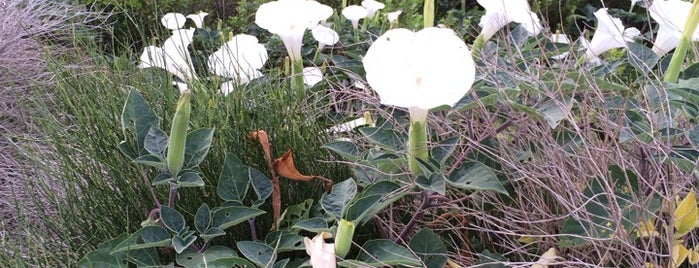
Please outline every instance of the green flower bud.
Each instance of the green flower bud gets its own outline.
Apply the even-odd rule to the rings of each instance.
[[[167,154],[167,166],[171,176],[176,177],[181,170],[184,163],[185,148],[187,132],[191,111],[191,106],[190,102],[191,94],[189,91],[184,91],[180,97],[175,114],[173,118]]]
[[[352,222],[344,219],[341,219],[338,226],[337,231],[334,242],[335,250],[336,255],[340,257],[340,258],[344,258],[349,252],[351,248],[352,244],[353,235],[355,230],[356,225]]]

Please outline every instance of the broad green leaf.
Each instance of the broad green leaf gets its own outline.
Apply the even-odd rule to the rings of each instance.
[[[118,145],[119,150],[129,159],[132,160],[136,159],[139,155],[135,152],[133,150],[127,141],[121,141]]]
[[[166,133],[159,129],[152,126],[147,133],[144,142],[144,146],[146,151],[151,154],[157,156],[164,157],[166,150],[168,146],[168,137]]]
[[[255,265],[244,259],[239,257],[238,257],[234,250],[224,246],[217,246],[219,245],[208,248],[205,252],[202,253],[197,250],[191,249],[192,248],[186,250],[181,254],[177,255],[176,261],[178,265],[180,265],[186,268],[219,268],[242,267],[252,267]]]
[[[497,93],[497,89],[481,87],[481,89],[490,89],[486,91],[482,90],[476,90],[475,93],[479,96],[475,99],[471,93],[467,94],[462,98],[454,105],[453,112],[461,112],[479,107],[482,105],[487,107],[496,104],[499,97]]]
[[[337,264],[339,267],[356,268],[379,267],[385,267],[385,265],[372,263],[369,263],[361,261],[349,259],[348,259],[338,262]]]
[[[140,229],[114,247],[112,253],[117,253],[137,249],[150,248],[168,246],[171,242],[171,237],[168,231],[158,226],[147,226]]]
[[[145,154],[140,156],[133,160],[134,163],[141,164],[157,168],[159,170],[163,170],[166,166],[164,159],[159,157],[155,155],[147,154]]]
[[[305,249],[304,241],[304,237],[300,235],[287,231],[283,230],[281,231],[275,231],[268,234],[265,238],[265,243],[271,247],[274,248],[277,253],[292,251],[303,250]]]
[[[205,184],[204,180],[201,177],[198,172],[194,171],[185,171],[187,172],[181,173],[178,177],[177,185],[180,187],[203,187]]]
[[[430,157],[437,161],[440,165],[444,165],[446,161],[453,153],[459,141],[459,137],[453,137],[448,139],[441,141],[438,145],[431,149],[430,153]]]
[[[511,267],[501,263],[509,261],[500,254],[492,252],[486,249],[487,250],[482,251],[478,260],[475,264],[479,267],[490,268],[509,268]]]
[[[674,226],[676,230],[675,237],[681,237],[693,230],[698,223],[699,211],[697,208],[697,202],[695,192],[692,190],[677,206],[677,207],[673,213],[673,218]]]
[[[684,80],[690,79],[693,78],[699,78],[699,63],[694,63],[682,71],[680,78]]]
[[[202,128],[191,132],[187,134],[185,149],[185,159],[183,168],[193,168],[199,165],[204,159],[208,153],[211,146],[212,141],[214,132],[214,128]]]
[[[311,210],[313,205],[314,201],[313,199],[308,199],[298,204],[292,205],[286,208],[282,214],[277,225],[279,227],[284,227],[291,226],[295,224],[300,221],[308,219]]]
[[[391,151],[396,152],[404,151],[406,146],[405,142],[407,139],[405,135],[393,130],[376,127],[363,127],[358,129],[361,134],[374,144],[382,147]]]
[[[159,128],[159,120],[148,104],[138,90],[132,89],[129,93],[127,100],[122,111],[121,118],[122,130],[125,136],[128,131],[133,131],[133,137],[136,142],[136,155],[139,156],[147,153],[144,144],[148,131],[152,128]]]
[[[226,207],[218,208],[214,209],[212,222],[212,226],[217,227],[223,230],[252,218],[256,217],[260,215],[265,214],[265,211],[253,208],[232,206],[233,207]]]
[[[432,173],[428,178],[424,176],[419,176],[415,179],[415,183],[422,189],[439,193],[440,195],[444,195],[446,191],[446,187],[445,178],[443,174],[439,173]]]
[[[245,256],[249,260],[259,267],[268,267],[272,265],[276,258],[276,254],[273,248],[270,247],[265,244],[259,242],[249,241],[241,241],[236,243],[241,254]]]
[[[152,186],[163,185],[165,185],[175,181],[169,173],[160,173],[155,177],[151,183]]]
[[[286,258],[288,259],[283,259],[278,261],[274,264],[272,268],[286,268],[290,261],[290,259]]]
[[[211,225],[211,212],[209,206],[205,203],[198,208],[196,214],[195,212],[194,224],[195,228],[198,232],[203,234],[204,233],[208,230]]]
[[[627,42],[627,56],[629,61],[633,67],[644,74],[650,72],[657,63],[660,57],[648,47],[642,44],[634,42]]]
[[[346,207],[354,198],[357,192],[357,186],[353,179],[351,178],[346,180],[339,183],[334,184],[332,188],[332,192],[329,194],[324,194],[321,198],[321,206],[328,214],[332,216],[337,220],[341,219],[344,211]]]
[[[311,218],[309,219],[300,221],[295,224],[290,228],[294,229],[298,229],[307,231],[315,233],[319,233],[325,231],[329,231],[330,229],[328,226],[326,221],[322,218]]]
[[[457,170],[453,171],[447,179],[447,183],[455,187],[466,190],[484,190],[493,191],[507,195],[508,195],[507,191],[502,184],[501,184],[494,171],[483,163],[472,161],[464,162]]]
[[[184,238],[178,235],[177,235],[172,238],[172,245],[174,249],[178,254],[181,253],[192,245],[196,240],[196,236],[190,236],[186,238]]]
[[[112,254],[114,248],[129,237],[125,233],[117,237],[101,244],[94,250],[85,255],[78,263],[78,267],[83,268],[94,268],[98,267],[111,268],[128,268],[126,252],[123,252]]]
[[[549,100],[545,102],[537,109],[538,113],[542,115],[548,124],[551,129],[555,129],[558,125],[560,121],[566,119],[568,114],[570,114],[570,110],[572,106],[570,103],[556,103],[558,102],[553,100]],[[561,107],[562,104],[566,107]]]
[[[163,205],[160,209],[160,217],[162,222],[167,228],[173,232],[178,233],[182,231],[185,227],[185,220],[183,215],[176,210],[167,206]]]
[[[359,222],[360,224],[364,224],[372,218],[377,213],[387,206],[401,198],[406,194],[406,191],[396,193],[392,193],[387,195],[379,194],[364,196],[358,199],[348,206],[346,216],[345,218],[354,222]]]
[[[211,227],[203,233],[200,233],[200,237],[206,241],[207,241],[216,237],[222,236],[226,234],[223,230],[217,227]]]
[[[334,141],[336,142],[331,142],[322,146],[322,147],[330,150],[338,154],[342,157],[350,161],[356,161],[358,158],[359,150],[356,144],[352,142],[346,141]]]
[[[248,166],[248,171],[250,180],[254,191],[257,196],[258,200],[263,201],[270,197],[273,191],[273,186],[270,178],[264,175],[263,173],[256,169]]]
[[[697,125],[687,132],[687,137],[689,141],[695,149],[699,149],[699,125]]]
[[[399,265],[418,266],[422,265],[419,259],[415,256],[406,248],[390,240],[384,239],[379,239],[373,240],[367,242],[362,245],[362,250],[357,257],[357,259],[372,265],[381,264],[382,266],[387,265],[397,266]]]
[[[424,262],[425,267],[430,268],[443,268],[447,262],[447,249],[444,243],[435,232],[428,228],[423,228],[411,238],[409,245],[410,249]]]
[[[217,191],[220,198],[226,201],[237,201],[242,203],[247,193],[250,182],[248,174],[248,167],[242,164],[242,163],[238,158],[231,154],[227,153],[224,161],[224,165],[220,174]]]

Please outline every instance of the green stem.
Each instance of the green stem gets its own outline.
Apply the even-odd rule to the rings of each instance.
[[[435,8],[435,1],[433,0],[425,0],[424,3],[423,15],[424,21],[424,28],[432,27],[434,26]]]
[[[419,158],[424,161],[428,161],[429,154],[427,146],[427,124],[426,120],[428,111],[419,109],[411,109],[410,113],[411,121],[409,129],[408,147],[409,153],[409,169],[414,176],[423,175],[423,172],[417,160]]]
[[[472,49],[472,55],[475,57],[479,57],[480,53],[484,47],[485,45],[485,39],[483,35],[481,34],[479,35],[478,35],[473,44]]]
[[[684,61],[688,50],[691,44],[691,40],[694,32],[699,24],[699,0],[695,0],[691,9],[689,13],[688,19],[684,27],[681,38],[679,44],[675,50],[668,68],[665,75],[664,82],[677,82],[682,64]]]
[[[291,72],[292,80],[292,88],[296,93],[297,97],[301,100],[306,97],[305,86],[303,79],[303,59],[296,59],[292,64]]]

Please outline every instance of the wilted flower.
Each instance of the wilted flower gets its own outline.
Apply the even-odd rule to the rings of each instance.
[[[323,74],[320,68],[316,67],[305,67],[302,72],[303,76],[304,84],[311,87],[323,80]]]
[[[478,0],[478,3],[486,9],[485,15],[481,17],[479,25],[482,29],[481,34],[484,40],[488,40],[500,29],[511,22],[516,22],[522,25],[527,31],[533,35],[537,35],[541,32],[542,28],[540,21],[537,15],[531,11],[529,4],[526,0]]]
[[[264,46],[258,43],[258,39],[252,35],[240,34],[235,36],[209,57],[208,64],[210,71],[215,74],[232,79],[239,84],[245,84],[251,80],[263,76],[259,69],[263,67],[268,58],[267,52]]]
[[[301,51],[302,41],[305,30],[315,27],[320,21],[324,21],[333,14],[332,8],[312,0],[279,0],[270,2],[260,5],[256,13],[255,22],[256,24],[272,33],[280,36],[292,61],[296,61],[301,59]]]
[[[312,239],[305,237],[304,242],[307,254],[311,257],[309,262],[313,268],[332,268],[336,267],[336,259],[335,255],[334,244],[325,242],[324,239],[331,237],[331,233],[321,232]]]
[[[195,23],[196,28],[203,28],[203,24],[204,18],[209,14],[205,12],[199,12],[196,14],[191,14],[186,17],[190,19]]]
[[[163,26],[164,26],[168,29],[173,30],[181,29],[184,25],[186,21],[186,17],[183,14],[179,13],[167,13],[161,18],[161,22]]]
[[[692,3],[679,0],[655,0],[648,9],[652,18],[657,22],[659,26],[652,50],[658,55],[662,56],[678,46],[685,25],[692,7]],[[699,41],[699,29],[694,32],[692,40]]]
[[[357,29],[359,20],[367,17],[368,13],[367,9],[361,6],[354,5],[350,5],[343,9],[341,13],[346,18],[351,21],[352,24],[354,29]]]
[[[588,60],[595,59],[599,55],[611,49],[616,48],[626,47],[626,42],[632,42],[634,37],[639,35],[640,31],[635,28],[625,28],[620,19],[615,18],[608,14],[607,8],[602,8],[597,11],[594,14],[597,19],[597,28],[590,42],[586,52],[586,56]]]
[[[361,4],[367,11],[367,18],[373,18],[378,10],[382,9],[386,6],[382,3],[374,0],[363,0]]]
[[[397,11],[387,13],[387,18],[390,24],[393,24],[399,17],[402,13],[403,12],[399,10]]]
[[[311,30],[313,38],[319,42],[319,50],[323,48],[323,46],[328,45],[333,45],[339,41],[339,36],[337,32],[330,28],[321,24],[319,24]]]
[[[196,78],[190,55],[188,51],[188,47],[192,41],[192,37],[194,33],[194,29],[181,29],[177,30],[173,30],[173,35],[166,40],[162,47],[150,46],[146,47],[140,57],[139,68],[143,68],[156,67],[164,69],[184,81],[188,81]]]

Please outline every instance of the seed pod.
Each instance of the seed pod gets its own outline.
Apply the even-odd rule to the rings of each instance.
[[[334,244],[335,246],[335,254],[341,258],[344,258],[349,252],[351,248],[353,236],[355,229],[356,225],[352,222],[344,219],[341,219],[338,226]]]
[[[180,97],[175,114],[173,118],[167,154],[167,166],[170,173],[173,178],[176,178],[178,174],[181,170],[184,163],[185,148],[187,132],[191,111],[191,106],[190,101],[191,95],[190,91],[184,91]]]

